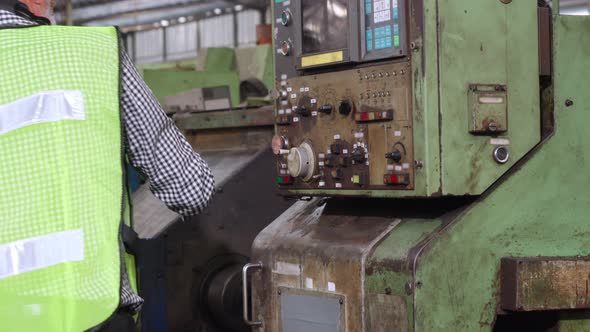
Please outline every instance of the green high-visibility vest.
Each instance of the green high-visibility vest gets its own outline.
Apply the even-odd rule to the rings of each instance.
[[[120,229],[125,212],[126,197],[119,90],[120,84],[119,37],[115,28],[94,28],[41,26],[24,28],[0,29],[0,331],[80,332],[99,325],[109,319],[119,306],[123,251],[121,247]]]

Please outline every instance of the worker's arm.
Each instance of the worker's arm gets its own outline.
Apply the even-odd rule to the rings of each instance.
[[[210,169],[203,159],[194,151],[171,119],[167,116],[151,91],[140,76],[126,53],[122,60],[123,72],[123,80],[122,103],[127,139],[127,152],[132,165],[149,178],[152,192],[172,210],[186,216],[196,214],[202,211],[210,200],[214,191],[214,180]]]

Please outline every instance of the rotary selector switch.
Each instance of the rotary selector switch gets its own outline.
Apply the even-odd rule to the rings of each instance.
[[[315,154],[309,142],[304,142],[298,147],[292,148],[288,156],[288,171],[292,177],[298,177],[303,179],[306,183],[312,179],[316,169],[316,165]]]
[[[346,116],[347,116],[352,112],[353,106],[350,100],[346,99],[342,99],[339,105],[339,109],[338,110],[341,115]]]
[[[367,149],[361,146],[357,146],[352,152],[350,156],[353,162],[357,164],[361,164],[366,162],[367,160]]]

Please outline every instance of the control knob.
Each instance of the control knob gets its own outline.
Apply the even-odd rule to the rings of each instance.
[[[404,145],[400,142],[396,142],[398,143],[394,144],[393,148],[390,152],[385,154],[385,158],[394,162],[395,163],[399,163],[403,158],[403,157],[406,153],[406,149]]]
[[[358,147],[353,150],[350,156],[353,161],[357,163],[364,163],[366,160],[366,151],[362,148]]]
[[[328,114],[328,115],[332,113],[333,109],[333,106],[330,104],[326,104],[322,106],[317,110],[321,113]]]
[[[346,99],[345,99],[341,101],[339,107],[339,113],[342,115],[347,116],[351,113],[352,109],[352,105],[350,101]]]
[[[400,162],[403,156],[401,151],[397,149],[392,150],[394,151],[388,153],[385,155],[386,159],[392,160],[393,162],[398,163]]]
[[[272,149],[274,154],[278,155],[282,155],[287,154],[291,151],[289,150],[290,146],[289,139],[285,136],[274,136],[271,143]]]
[[[306,182],[311,180],[315,172],[316,165],[315,156],[313,149],[308,142],[304,142],[298,147],[292,148],[289,153],[288,158],[288,170],[290,175],[294,177],[298,177],[302,178]]]
[[[311,111],[305,106],[299,106],[295,111],[295,113],[302,116],[307,117],[311,115]]]

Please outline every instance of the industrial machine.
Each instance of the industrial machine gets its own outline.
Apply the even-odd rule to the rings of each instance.
[[[255,47],[235,49],[227,48],[218,48],[200,49],[197,61],[187,61],[144,65],[141,69],[143,78],[150,87],[168,114],[184,112],[216,111],[241,108],[253,104],[249,99],[255,97],[266,97],[273,83],[273,67],[271,45],[259,45]]]
[[[282,195],[303,198],[256,236],[250,262],[243,269],[244,320],[255,331],[275,332],[508,331],[590,331],[590,223],[586,222],[590,209],[588,163],[590,156],[586,134],[590,96],[585,86],[590,66],[590,18],[561,15],[559,7],[569,1],[503,0],[274,0],[273,5],[276,89],[276,135],[272,143],[276,157],[276,179]]]
[[[152,195],[147,183],[134,194],[135,228],[140,238],[150,240],[140,241],[139,249],[140,289],[145,301],[141,317],[142,331],[198,332],[238,332],[246,330],[247,326],[241,319],[242,305],[242,266],[248,262],[252,243],[256,235],[294,202],[279,196],[273,178],[266,176],[274,171],[274,156],[268,143],[272,139],[274,131],[274,111],[272,106],[252,107],[254,96],[263,96],[256,103],[269,104],[268,89],[273,83],[271,45],[259,45],[253,48],[200,50],[198,61],[190,61],[143,66],[142,73],[147,83],[192,146],[209,165],[215,178],[216,192],[211,204],[201,215],[182,219],[170,211]]]

